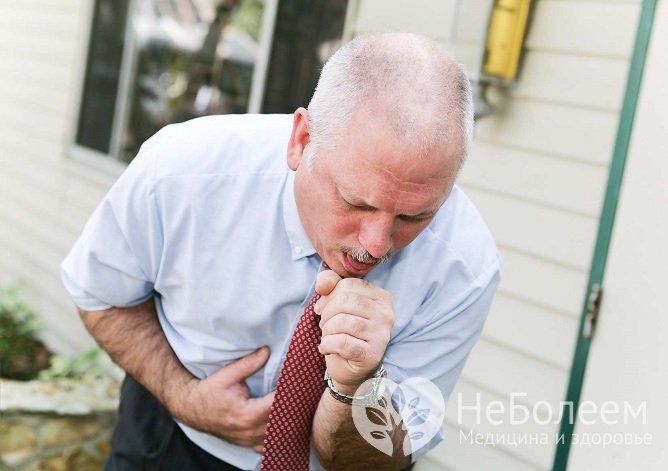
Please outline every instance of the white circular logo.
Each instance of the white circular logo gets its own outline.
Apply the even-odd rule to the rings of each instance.
[[[404,432],[402,451],[405,456],[412,454],[427,444],[441,430],[445,412],[445,402],[439,389],[429,380],[418,377],[412,377],[398,384],[386,377],[385,392],[378,405],[365,407],[356,406],[352,407],[352,415],[355,426],[362,437],[375,448],[390,456],[394,455],[391,434],[393,430],[400,429]],[[369,390],[369,380],[360,386],[356,395],[360,395]]]

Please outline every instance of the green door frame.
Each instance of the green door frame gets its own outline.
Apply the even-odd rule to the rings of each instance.
[[[653,23],[657,0],[643,0],[626,87],[607,184],[594,252],[590,268],[587,291],[581,316],[576,348],[574,354],[564,408],[561,415],[562,419],[557,447],[552,471],[566,471],[583,383],[588,355],[600,297],[600,289],[602,285],[615,218],[619,194],[631,137],[638,99]],[[567,416],[566,409],[568,404],[572,404],[573,420],[565,420]]]

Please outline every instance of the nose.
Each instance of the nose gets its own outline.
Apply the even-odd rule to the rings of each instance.
[[[380,258],[388,253],[392,246],[392,236],[394,229],[394,219],[391,215],[375,214],[367,217],[362,221],[358,239],[363,248],[371,255],[376,258]]]

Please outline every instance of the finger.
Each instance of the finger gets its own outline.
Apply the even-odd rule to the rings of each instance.
[[[252,398],[247,401],[247,406],[250,410],[254,411],[255,415],[261,420],[265,420],[265,422],[268,417],[274,400],[275,395],[275,391],[274,391],[264,396],[256,398]]]
[[[327,296],[333,291],[336,286],[342,279],[337,273],[332,270],[324,270],[317,275],[315,287],[316,292],[322,296]]]
[[[240,358],[227,365],[214,374],[223,374],[226,376],[225,381],[228,384],[238,383],[244,381],[245,379],[261,369],[269,358],[269,348],[264,346],[247,355]]]
[[[320,321],[323,336],[337,334],[346,334],[361,340],[369,340],[370,329],[368,320],[360,316],[342,313],[338,313],[327,320]]]
[[[353,292],[341,291],[329,296],[325,305],[323,305],[320,314],[321,318],[320,323],[321,328],[332,318],[339,314],[345,314],[357,316],[366,319],[379,318],[385,311],[384,306],[377,301],[365,296]]]
[[[367,356],[367,351],[369,347],[368,343],[364,341],[346,334],[333,334],[322,337],[319,347],[319,351],[324,355],[333,354],[337,354],[346,360],[360,362]]]

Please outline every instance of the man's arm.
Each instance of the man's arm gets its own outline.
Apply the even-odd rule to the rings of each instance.
[[[319,405],[314,419],[313,432],[314,447],[322,464],[328,471],[365,469],[398,470],[406,468],[410,463],[410,455],[405,456],[403,446],[406,431],[396,426],[390,433],[393,446],[393,455],[389,456],[376,449],[362,437],[354,425],[352,417],[352,407],[362,407],[349,405],[338,401],[325,391]]]
[[[334,271],[323,271],[318,277],[315,290],[323,296],[316,304],[315,310],[321,317],[322,338],[320,350],[325,356],[328,370],[337,389],[347,395],[353,396],[360,385],[374,374],[382,360],[395,321],[391,294],[364,280],[350,278],[342,280]],[[376,449],[363,438],[357,430],[352,420],[352,408],[361,406],[344,404],[334,399],[326,389],[321,399],[314,419],[313,440],[315,451],[327,470],[352,470],[373,467],[385,470],[402,469],[410,465],[410,454],[405,455],[403,449],[405,431],[397,426],[389,432],[394,446],[394,454],[390,456]]]
[[[269,349],[264,347],[224,367],[204,380],[197,379],[185,369],[176,356],[168,342],[158,320],[154,300],[150,300],[131,308],[114,308],[95,312],[80,310],[81,316],[88,330],[115,362],[153,394],[175,418],[198,430],[210,433],[237,444],[254,448],[260,452],[265,432],[266,424],[274,393],[260,398],[251,398],[244,380],[264,365],[269,355]]]

